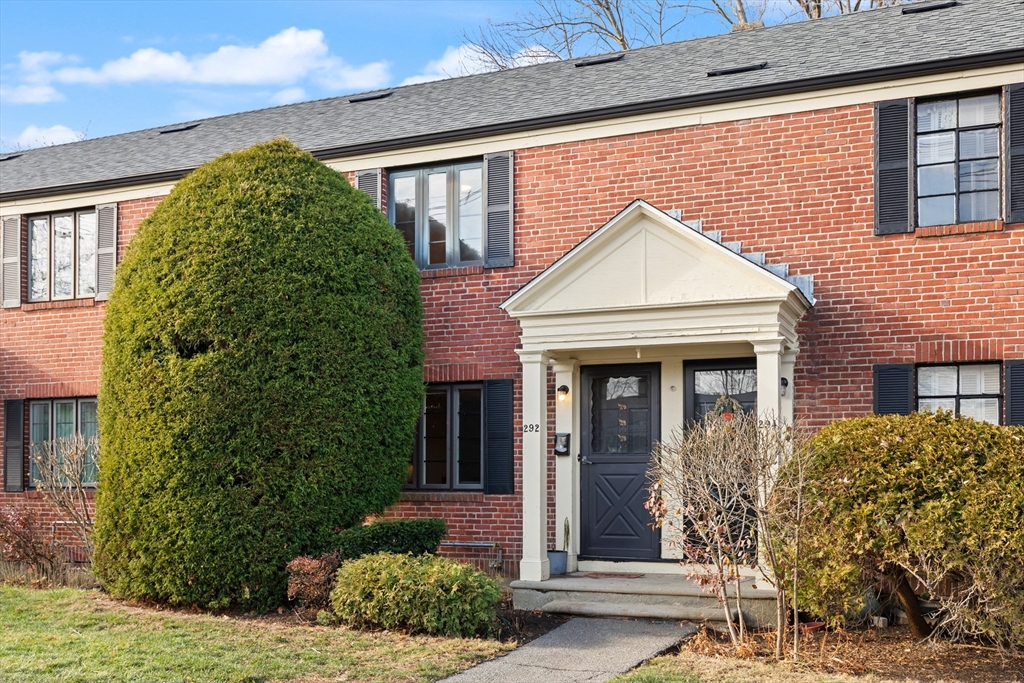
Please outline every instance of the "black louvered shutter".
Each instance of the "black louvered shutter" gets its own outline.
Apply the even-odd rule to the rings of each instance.
[[[1006,404],[1006,424],[1011,425],[1024,425],[1024,360],[1010,360],[1005,362]]]
[[[914,366],[910,364],[893,364],[883,365],[874,365],[874,413],[879,414],[890,414],[907,415],[914,411]]]
[[[101,205],[96,206],[97,220],[97,280],[95,300],[108,300],[114,284],[114,273],[116,266],[117,240],[117,203]]]
[[[1024,82],[1006,86],[1005,96],[1006,104],[1005,131],[1006,163],[1006,221],[1011,223],[1024,222]]]
[[[21,215],[12,215],[3,217],[0,229],[3,233],[0,237],[0,296],[3,308],[13,308],[21,306]]]
[[[4,492],[20,492],[24,490],[24,400],[4,400]]]
[[[365,170],[356,172],[356,187],[370,196],[375,206],[379,209],[382,207],[381,203],[382,193],[381,189],[382,173],[381,168]]]
[[[485,447],[484,492],[490,494],[512,494],[514,487],[513,462],[514,442],[513,405],[513,380],[490,380],[484,382],[484,427]]]
[[[912,232],[912,197],[911,188],[912,184],[910,144],[910,99],[877,103],[875,107],[875,235],[883,235]]]
[[[485,251],[484,266],[489,268],[514,266],[513,214],[513,152],[508,152],[484,155],[484,173],[486,180],[485,231]]]

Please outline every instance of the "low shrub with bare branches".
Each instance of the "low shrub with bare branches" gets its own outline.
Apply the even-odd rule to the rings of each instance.
[[[66,552],[64,547],[57,541],[53,533],[46,534],[31,510],[23,507],[3,506],[0,510],[0,558],[5,568],[3,579],[18,582],[22,580],[40,584],[44,583],[60,585],[67,572]]]
[[[98,461],[99,443],[97,437],[85,437],[81,433],[71,437],[54,439],[38,445],[33,455],[37,488],[71,530],[90,560],[92,556],[91,534],[93,527],[93,512],[89,502],[89,492],[98,480]]]
[[[800,498],[807,440],[801,433],[773,417],[744,412],[735,400],[723,396],[708,416],[678,432],[656,447],[650,471],[650,496],[647,505],[661,528],[669,530],[664,538],[682,554],[684,563],[695,568],[690,577],[717,595],[725,611],[730,637],[737,648],[746,640],[740,576],[741,568],[758,569],[776,586],[778,631],[776,653],[782,657],[788,597],[781,577],[786,576],[784,547],[791,546],[804,518]],[[727,587],[734,586],[731,597]]]

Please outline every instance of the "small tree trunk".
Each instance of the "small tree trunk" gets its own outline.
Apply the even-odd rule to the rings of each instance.
[[[923,618],[917,596],[911,587],[907,578],[905,570],[901,567],[896,567],[890,575],[894,582],[901,605],[908,618],[915,637],[922,639],[928,637],[931,633],[931,628]]]
[[[776,588],[777,594],[777,633],[775,651],[775,657],[781,661],[784,657],[784,637],[786,626],[786,598],[781,579],[777,579],[777,584]]]
[[[731,611],[731,605],[727,595],[727,584],[721,583],[718,589],[720,599],[724,609],[728,629],[731,641],[734,647],[738,647],[739,643],[736,628],[733,622]]]
[[[741,583],[741,578],[737,569],[736,572],[736,605],[738,621],[739,639],[740,643],[744,643],[746,639],[746,632],[745,621],[742,610]]]

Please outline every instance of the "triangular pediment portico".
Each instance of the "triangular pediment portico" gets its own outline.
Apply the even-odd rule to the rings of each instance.
[[[795,325],[811,304],[795,285],[752,262],[643,201],[638,199],[504,302],[501,307],[523,324],[523,348],[533,346],[566,348],[575,339],[587,347],[608,345],[619,341],[640,344],[680,341],[716,331],[733,341],[781,336],[796,347]]]

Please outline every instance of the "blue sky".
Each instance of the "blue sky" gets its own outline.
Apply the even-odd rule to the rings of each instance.
[[[0,0],[0,144],[4,151],[103,136],[182,121],[436,78],[458,71],[463,32],[471,34],[487,20],[504,21],[531,7],[530,0],[439,1],[239,2],[181,0],[176,2],[53,2]],[[683,36],[705,35],[725,30],[710,17],[697,17],[688,23]]]

